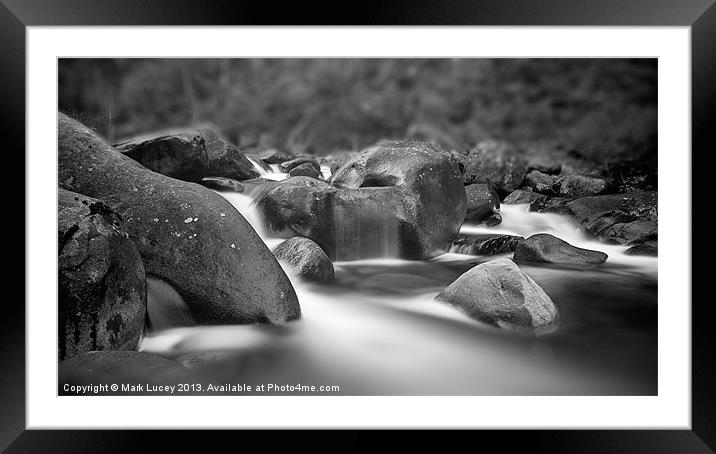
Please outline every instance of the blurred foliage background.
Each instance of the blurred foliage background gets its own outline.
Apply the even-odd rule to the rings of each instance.
[[[198,122],[214,123],[236,146],[253,148],[276,147],[295,152],[322,155],[344,150],[356,150],[382,139],[419,138],[434,141],[458,150],[466,150],[485,139],[505,139],[524,146],[564,150],[598,163],[656,155],[657,111],[657,60],[651,59],[60,59],[59,64],[59,109],[87,124],[112,141],[152,130]]]

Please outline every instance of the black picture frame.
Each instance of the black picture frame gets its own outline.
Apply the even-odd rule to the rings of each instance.
[[[19,161],[12,167],[15,175],[25,175],[25,84],[26,26],[122,25],[432,25],[633,26],[690,26],[692,46],[692,149],[704,154],[713,149],[716,96],[716,7],[713,0],[547,0],[443,1],[413,0],[353,3],[336,3],[334,8],[297,2],[280,6],[268,3],[225,0],[0,0],[0,89],[3,101],[0,116],[6,160],[13,157]],[[3,305],[0,336],[0,450],[11,452],[134,452],[151,448],[145,438],[161,437],[163,443],[176,443],[186,448],[196,443],[206,449],[219,448],[214,439],[219,437],[230,446],[248,446],[247,442],[269,443],[273,449],[300,447],[345,451],[365,451],[375,446],[367,433],[336,431],[320,436],[320,446],[307,445],[306,433],[294,432],[275,437],[265,433],[242,433],[239,437],[226,431],[216,435],[198,434],[188,431],[61,431],[25,430],[25,308],[8,292]],[[440,446],[464,441],[473,446],[503,445],[507,442],[511,448],[557,452],[679,452],[698,453],[716,451],[716,362],[714,358],[711,314],[712,298],[692,298],[692,430],[596,430],[515,431],[507,434],[500,431],[462,432],[455,434],[440,433]],[[417,442],[424,448],[431,447],[423,432],[412,432],[407,434],[395,434],[403,445]],[[693,263],[694,282],[704,282],[699,277],[707,271]],[[6,236],[6,241],[17,242],[18,225],[14,215],[13,236]],[[697,234],[699,225],[692,220],[694,238],[709,238]],[[15,261],[12,267],[17,274],[27,271]]]

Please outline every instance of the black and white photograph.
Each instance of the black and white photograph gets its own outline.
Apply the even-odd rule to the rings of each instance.
[[[657,118],[658,58],[317,58],[58,58],[57,155],[58,394],[62,396],[131,395],[502,396],[654,396],[658,394],[658,205]]]
[[[7,282],[24,281],[24,303],[6,294],[0,345],[0,452],[144,452],[156,447],[211,450],[256,444],[278,450],[365,452],[376,447],[433,450],[458,445],[508,445],[513,451],[598,454],[713,453],[716,445],[712,305],[701,293],[711,266],[699,262],[709,243],[702,218],[709,213],[709,166],[701,163],[714,143],[716,0],[642,0],[383,2],[317,9],[303,3],[278,6],[240,0],[125,0],[0,0],[0,91],[8,202],[24,200],[24,208],[4,210],[8,246],[24,243],[24,259],[8,262]]]

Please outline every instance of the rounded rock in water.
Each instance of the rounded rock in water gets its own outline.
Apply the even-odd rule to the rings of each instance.
[[[550,298],[537,283],[521,270],[512,260],[502,258],[490,261],[471,268],[436,296],[437,301],[458,307],[473,319],[508,330],[540,332],[552,328],[557,324],[559,317],[558,309]]]

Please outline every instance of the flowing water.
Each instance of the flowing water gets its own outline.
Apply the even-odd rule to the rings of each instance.
[[[480,257],[448,253],[431,260],[410,261],[393,258],[335,262],[336,280],[333,284],[309,284],[289,275],[301,304],[302,319],[284,326],[206,326],[166,329],[154,326],[141,349],[179,360],[191,357],[217,383],[340,385],[340,394],[359,395],[652,395],[657,393],[657,259],[624,255],[624,246],[606,245],[584,236],[568,216],[528,212],[526,205],[502,206],[503,224],[492,227],[464,225],[461,234],[503,233],[524,236],[542,232],[551,233],[575,245],[608,253],[607,263],[593,269],[579,270],[540,266],[519,266],[546,290],[560,310],[560,328],[548,334],[535,336],[506,332],[470,319],[455,309],[433,301],[434,296],[469,268],[500,256]],[[242,213],[271,249],[283,240],[267,237],[249,196],[236,193],[220,193]],[[170,297],[155,285],[149,300]]]

